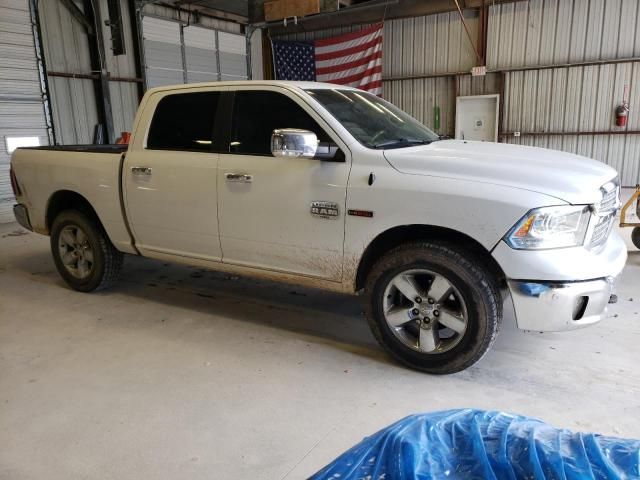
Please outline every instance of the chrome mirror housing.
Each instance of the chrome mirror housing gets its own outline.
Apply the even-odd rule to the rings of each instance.
[[[318,146],[318,140],[316,134],[307,130],[290,128],[274,129],[271,138],[271,151],[274,157],[294,157],[311,158],[315,157]]]

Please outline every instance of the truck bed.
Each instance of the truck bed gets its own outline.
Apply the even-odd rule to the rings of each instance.
[[[126,152],[128,145],[124,144],[85,144],[81,145],[62,145],[50,146],[28,147],[21,147],[21,149],[30,150],[40,150],[63,151],[67,151],[89,153],[107,153],[120,154]]]

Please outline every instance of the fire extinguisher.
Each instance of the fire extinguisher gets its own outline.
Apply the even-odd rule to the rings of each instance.
[[[626,127],[627,123],[629,111],[628,94],[629,90],[629,86],[625,84],[624,89],[622,103],[616,107],[615,112],[616,120],[616,126],[621,127]]]
[[[629,105],[625,102],[618,106],[617,106],[615,111],[616,117],[616,126],[623,127],[627,126],[627,122],[629,111]]]

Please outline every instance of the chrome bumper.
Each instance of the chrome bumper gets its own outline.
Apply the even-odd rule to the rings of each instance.
[[[16,204],[13,208],[13,212],[16,219],[19,224],[23,227],[31,231],[33,231],[29,217],[27,208],[21,204]]]
[[[606,317],[608,305],[614,289],[614,277],[609,277],[589,281],[567,282],[534,282],[509,280],[508,284],[514,306],[518,328],[525,330],[542,331],[563,331],[576,329],[596,323]]]

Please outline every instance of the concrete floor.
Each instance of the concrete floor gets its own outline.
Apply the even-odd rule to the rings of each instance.
[[[394,363],[378,348],[361,315],[358,300],[136,258],[127,258],[122,282],[113,290],[97,294],[83,294],[68,290],[56,273],[48,249],[48,239],[11,224],[0,226],[0,479],[213,479],[299,479],[307,477],[368,434],[408,414],[460,407],[495,409],[539,417],[557,426],[624,437],[640,437],[640,253],[630,246],[629,262],[618,287],[620,302],[611,309],[612,318],[588,329],[562,334],[536,334],[517,331],[508,317],[494,348],[479,364],[459,374],[439,377],[412,372]]]

